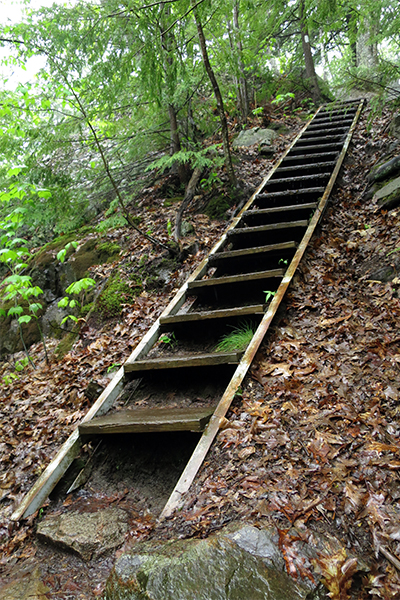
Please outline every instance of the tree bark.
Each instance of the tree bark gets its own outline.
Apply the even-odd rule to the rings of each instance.
[[[223,101],[219,86],[209,60],[205,38],[201,22],[195,7],[195,0],[191,0],[191,4],[193,9],[203,61],[207,74],[211,82],[216,102],[221,125],[221,131],[223,143],[223,149],[226,169],[231,187],[235,189],[237,188],[237,180],[233,166],[229,142],[227,121],[225,113]]]
[[[186,189],[185,196],[182,201],[176,216],[175,226],[174,233],[174,239],[178,244],[181,236],[181,227],[182,219],[184,212],[190,203],[194,196],[197,184],[203,172],[203,168],[196,167],[194,170]]]
[[[249,112],[249,101],[248,88],[245,69],[242,57],[243,51],[242,43],[240,35],[239,22],[239,9],[238,2],[235,2],[233,13],[233,24],[235,32],[236,41],[238,58],[238,65],[240,74],[239,79],[239,88],[240,102],[243,121],[246,123]]]
[[[318,80],[315,70],[314,62],[311,51],[311,47],[308,33],[308,29],[304,19],[304,0],[301,0],[300,5],[300,24],[302,44],[303,52],[305,61],[306,75],[307,79],[310,80],[312,97],[315,102],[320,102],[322,99],[322,95],[319,87]]]

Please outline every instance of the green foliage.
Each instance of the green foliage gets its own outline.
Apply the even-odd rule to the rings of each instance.
[[[57,253],[57,259],[62,263],[64,262],[68,252],[73,250],[77,248],[78,244],[78,242],[74,241],[67,243],[65,247]]]
[[[253,337],[255,332],[255,328],[253,324],[249,322],[244,322],[237,327],[233,327],[231,332],[222,337],[215,349],[216,352],[242,351],[246,349]]]
[[[58,307],[63,308],[69,308],[73,310],[77,309],[81,309],[84,304],[85,292],[94,288],[96,284],[95,280],[87,277],[74,282],[66,288],[66,292],[68,295],[61,299],[58,303]],[[75,322],[79,320],[74,314],[69,314],[61,321],[61,325],[65,323],[69,318]],[[72,295],[78,296],[77,299],[68,297]]]
[[[272,291],[268,290],[263,292],[266,294],[265,300],[266,304],[268,302],[275,296],[276,292],[277,291]]]
[[[96,310],[101,314],[103,318],[113,318],[120,315],[124,304],[132,304],[136,296],[139,295],[142,290],[142,284],[138,278],[129,283],[123,281],[119,275],[114,275],[108,282],[106,287],[101,293],[97,299],[96,304]]]
[[[114,229],[127,226],[128,224],[125,218],[119,213],[117,213],[112,216],[108,218],[103,220],[96,226],[96,230],[102,233]]]
[[[174,332],[173,332],[169,334],[164,334],[160,336],[159,341],[160,343],[165,345],[166,346],[173,347],[177,344],[177,340]]]
[[[195,151],[191,150],[182,150],[171,155],[173,156],[165,155],[150,164],[147,168],[147,170],[156,168],[161,170],[163,172],[177,164],[189,164],[193,169],[197,167],[202,168],[221,167],[224,163],[224,158],[216,153],[217,145],[213,145],[203,149]],[[211,154],[211,156],[206,156]]]

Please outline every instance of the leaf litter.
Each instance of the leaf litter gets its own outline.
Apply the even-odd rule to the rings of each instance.
[[[384,132],[391,115],[385,113],[372,121],[372,129],[366,133],[368,111],[364,111],[327,213],[302,262],[286,298],[286,310],[270,332],[243,386],[242,395],[237,397],[180,513],[157,526],[145,514],[134,513],[139,537],[205,536],[232,520],[241,519],[276,525],[287,570],[294,578],[322,578],[330,597],[337,600],[352,598],[394,598],[400,596],[400,576],[395,564],[400,552],[400,433],[398,399],[400,387],[399,278],[384,284],[373,277],[377,265],[394,263],[389,253],[400,246],[400,210],[376,211],[373,203],[362,200],[367,172],[385,151],[390,141]],[[33,539],[33,527],[38,514],[19,524],[10,523],[10,514],[91,404],[83,392],[92,379],[104,386],[108,381],[107,367],[124,361],[179,286],[220,233],[223,226],[209,223],[197,214],[196,228],[206,243],[195,258],[190,258],[163,293],[144,294],[124,309],[123,318],[108,331],[88,330],[64,359],[45,368],[41,344],[32,349],[37,362],[44,365],[13,382],[2,391],[0,431],[2,471],[0,477],[2,567],[6,576],[35,558],[37,549]],[[86,568],[68,563],[72,578],[61,574],[60,564],[68,560],[53,551],[45,583],[61,598],[100,597],[112,560]],[[161,232],[167,228],[153,214],[159,214],[162,201],[154,200],[154,211],[145,213],[146,224]],[[305,561],[299,549],[302,542],[312,540],[319,549],[313,561]],[[134,257],[152,250],[133,236],[129,251]],[[317,546],[319,533],[339,539],[342,545]],[[164,220],[173,217],[166,209]]]

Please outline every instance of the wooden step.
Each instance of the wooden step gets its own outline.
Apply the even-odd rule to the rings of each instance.
[[[210,256],[208,262],[209,266],[217,266],[227,260],[241,258],[251,257],[254,256],[271,253],[277,253],[281,251],[294,250],[297,248],[298,244],[294,241],[288,241],[288,242],[252,247],[228,251],[219,252]]]
[[[136,408],[126,409],[107,415],[90,420],[79,425],[79,432],[81,436],[95,435],[152,432],[183,431],[189,431],[200,432],[204,430],[214,411],[214,407],[202,408],[194,407],[182,408],[170,407],[164,408]]]
[[[246,282],[284,276],[285,270],[283,269],[272,269],[274,270],[261,271],[237,275],[219,277],[189,282],[188,288],[191,291],[223,285],[226,285]]]
[[[239,236],[244,235],[249,235],[267,232],[267,231],[284,230],[295,228],[306,228],[308,225],[308,220],[299,220],[297,221],[280,223],[276,223],[259,226],[239,228],[228,230],[227,235],[230,238]]]
[[[280,206],[276,207],[276,206],[263,209],[255,209],[247,210],[243,215],[242,219],[246,219],[248,217],[267,215],[277,213],[283,213],[292,211],[305,210],[309,209],[311,210],[316,208],[318,204],[317,202],[309,202],[311,203],[295,204],[296,205]]]
[[[258,304],[256,305],[252,305],[227,309],[223,309],[210,311],[203,311],[183,313],[183,314],[170,315],[160,318],[160,327],[161,331],[169,331],[174,328],[174,326],[182,324],[204,322],[214,320],[231,319],[239,317],[256,315],[260,315],[264,314],[265,304]]]
[[[320,123],[320,126],[313,129],[309,127],[304,133],[301,139],[305,138],[307,139],[315,137],[319,137],[323,138],[330,137],[339,137],[348,132],[349,127],[345,126],[341,126],[338,124],[333,127],[327,127]]]
[[[305,188],[298,190],[286,190],[274,192],[269,192],[267,193],[263,191],[256,195],[255,200],[255,205],[259,200],[266,201],[283,201],[286,199],[293,203],[294,197],[299,197],[300,203],[302,200],[302,196],[321,196],[325,190],[325,187],[319,186],[317,187]],[[265,190],[265,187],[262,189]],[[284,206],[283,204],[280,206]]]
[[[242,352],[219,353],[215,352],[206,354],[172,357],[150,358],[146,360],[140,360],[132,362],[127,361],[124,366],[125,374],[132,373],[138,374],[155,370],[161,370],[185,368],[212,366],[227,364],[239,364]]]
[[[343,133],[335,135],[323,135],[314,137],[313,135],[307,136],[306,132],[299,140],[295,146],[302,144],[301,145],[324,143],[328,144],[331,143],[340,142],[342,143],[345,136]]]
[[[318,162],[306,165],[302,165],[300,168],[298,165],[290,166],[281,165],[275,172],[280,176],[284,173],[296,173],[300,171],[305,171],[325,169],[333,168],[337,161],[326,161],[324,162]]]
[[[343,146],[343,142],[320,144],[314,146],[302,145],[301,140],[293,147],[290,152],[291,156],[298,154],[303,154],[307,153],[309,154],[314,153],[319,153],[320,151],[337,150],[341,150]]]
[[[323,127],[330,128],[340,127],[342,126],[348,129],[351,125],[353,120],[352,118],[346,119],[338,118],[334,119],[330,119],[324,116],[324,117],[318,120],[314,119],[312,123],[308,126],[307,131],[313,131],[319,129]]]
[[[306,167],[314,165],[323,160],[328,161],[331,159],[336,165],[336,160],[338,155],[338,151],[332,151],[328,152],[322,152],[317,155],[313,154],[293,155],[289,154],[283,159],[279,168],[283,167],[284,168],[292,163],[297,163],[293,166],[299,166],[299,164]],[[305,165],[302,164],[304,161]]]
[[[331,173],[319,173],[310,175],[292,176],[293,177],[288,176],[284,178],[279,177],[275,178],[271,178],[266,184],[266,188],[273,186],[279,185],[288,186],[291,188],[297,187],[297,185],[309,182],[311,185],[314,181],[317,182],[321,180],[329,180]]]

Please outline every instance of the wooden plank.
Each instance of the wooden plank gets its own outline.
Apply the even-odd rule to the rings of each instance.
[[[294,249],[297,247],[297,243],[294,241],[280,243],[247,248],[217,253],[209,258],[209,265],[212,266],[219,264],[227,259],[244,258],[268,253]]]
[[[81,435],[97,435],[131,433],[177,431],[190,431],[199,432],[203,431],[214,411],[214,407],[201,408],[195,407],[178,408],[174,407],[160,408],[142,408],[126,409],[83,423],[79,426],[79,431]]]
[[[211,311],[188,312],[188,313],[167,316],[161,319],[161,326],[164,331],[169,327],[173,327],[174,325],[195,322],[201,322],[216,319],[231,319],[237,317],[248,316],[262,314],[264,311],[265,305],[261,304],[252,305],[241,307],[237,307],[229,309],[223,309]]]
[[[332,189],[345,156],[360,113],[364,104],[361,102],[345,141],[336,166],[318,207],[310,223],[308,228],[283,280],[270,304],[268,309],[233,376],[220,401],[206,429],[193,453],[160,516],[160,520],[167,518],[183,503],[184,496],[190,487],[212,444],[230,407],[233,400],[264,337],[267,332],[305,251],[313,233],[325,209]]]
[[[268,185],[285,184],[290,183],[294,187],[296,184],[306,182],[313,180],[317,181],[322,179],[326,179],[330,177],[331,173],[319,173],[311,175],[305,175],[294,177],[276,178],[271,178],[268,183]]]
[[[229,238],[235,236],[244,234],[249,235],[270,231],[281,230],[306,227],[308,226],[308,220],[298,220],[298,221],[278,223],[269,224],[260,226],[237,228],[229,231]]]
[[[217,277],[209,279],[191,282],[188,287],[189,291],[206,288],[213,287],[220,285],[226,285],[251,281],[260,280],[277,277],[283,277],[285,270],[283,269],[276,269],[272,270],[262,271],[230,276]]]
[[[264,192],[258,194],[255,200],[257,203],[257,200],[278,200],[287,198],[291,200],[293,196],[297,197],[298,196],[314,195],[323,194],[325,188],[321,186],[316,187],[299,189],[300,190],[286,190],[266,193]]]
[[[287,156],[281,164],[282,167],[285,167],[286,164],[294,162],[298,163],[298,161],[306,161],[306,166],[310,165],[311,166],[324,159],[328,162],[330,157],[334,160],[338,156],[339,152],[337,151],[331,151],[327,152],[322,152],[317,155],[313,154],[308,154],[306,153],[303,155]],[[296,166],[304,166],[296,164]],[[314,163],[313,161],[317,161]]]
[[[303,136],[299,143],[303,146],[317,144],[319,143],[324,144],[339,142],[341,143],[346,134],[338,134],[336,135],[327,135],[315,137],[311,135],[309,136]]]
[[[275,213],[283,213],[287,211],[307,210],[308,209],[312,210],[318,206],[318,202],[312,202],[308,203],[298,204],[293,205],[281,206],[276,207],[276,206],[263,209],[253,209],[249,210],[243,215],[242,220],[244,220],[248,217],[267,215]]]
[[[276,174],[281,175],[284,173],[295,173],[299,171],[299,170],[308,172],[306,171],[321,169],[334,168],[336,161],[329,160],[331,161],[321,161],[305,165],[301,165],[301,168],[299,168],[299,165],[289,166],[281,166],[276,172]]]
[[[307,152],[308,153],[312,152],[314,153],[318,153],[322,151],[330,149],[334,150],[335,149],[340,150],[343,144],[340,142],[336,143],[320,144],[313,146],[303,145],[300,143],[294,148],[292,150],[293,155],[299,153],[303,153]]]
[[[195,367],[210,366],[225,364],[238,364],[241,358],[242,352],[221,353],[214,352],[205,354],[175,357],[162,357],[132,362],[127,361],[124,366],[125,373],[140,373],[148,371]]]

